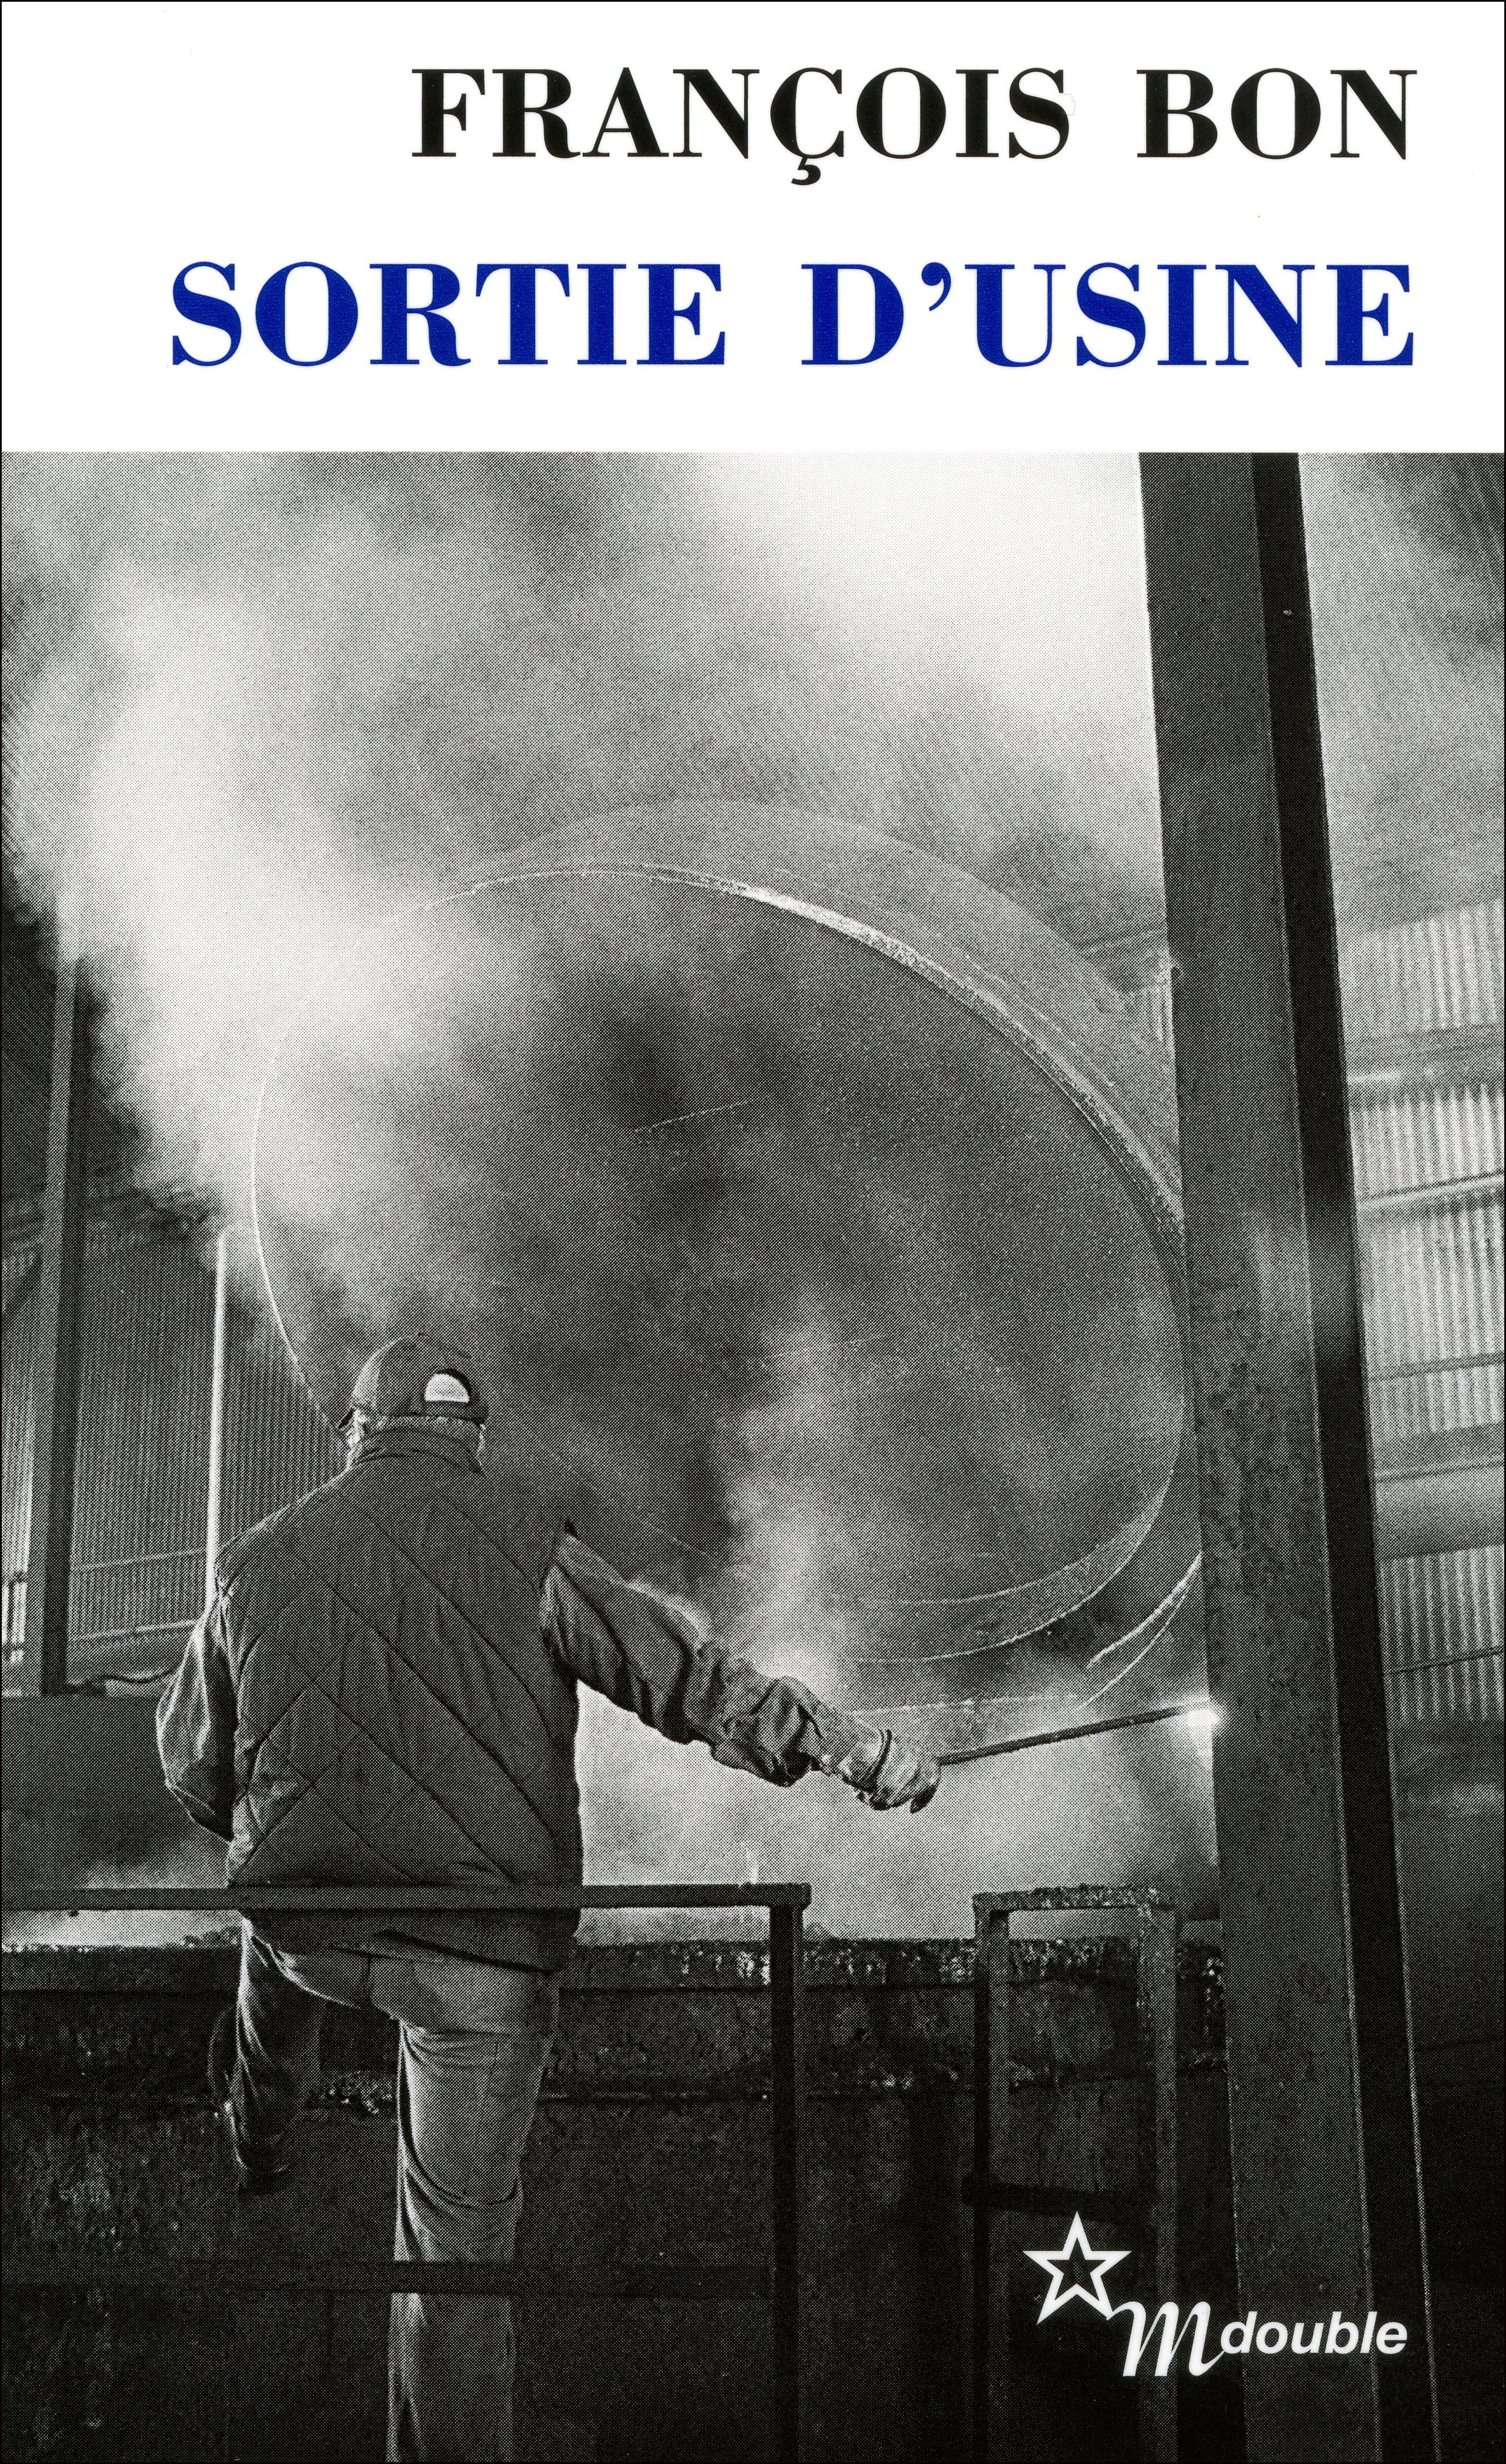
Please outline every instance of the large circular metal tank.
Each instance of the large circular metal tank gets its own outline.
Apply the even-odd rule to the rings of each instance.
[[[522,1449],[594,1546],[694,1606],[721,1633],[854,1705],[927,1706],[933,1743],[974,1743],[1060,1717],[1136,1707],[1186,1678],[1196,1637],[1160,1645],[1188,1587],[1196,1547],[1171,1085],[1163,1059],[1134,1031],[1118,996],[1048,930],[973,878],[861,829],[763,807],[686,803],[578,825],[512,853],[496,877],[377,930],[354,970],[313,1000],[281,1044],[263,1093],[255,1161],[258,1231],[268,1285],[289,1343],[321,1409],[338,1419],[361,1357],[388,1333],[421,1325],[467,1340],[487,1370],[499,1441]]]

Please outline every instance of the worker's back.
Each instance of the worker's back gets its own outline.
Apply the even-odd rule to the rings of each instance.
[[[457,1439],[410,1426],[369,1435],[340,1477],[240,1536],[222,1553],[216,1576],[229,1666],[235,1687],[235,1797],[229,1877],[252,1884],[576,1882],[581,1873],[581,1839],[573,1755],[577,1689],[540,1637],[540,1593],[560,1527],[516,1471],[490,1478]],[[363,1944],[393,1933],[493,1959],[551,1966],[564,1956],[571,1922],[432,1913],[421,1917],[282,1919],[265,1928],[290,1947]]]

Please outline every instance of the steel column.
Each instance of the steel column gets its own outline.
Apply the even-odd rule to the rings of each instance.
[[[1210,1687],[1221,1716],[1213,1746],[1228,2008],[1229,2070],[1241,2308],[1282,2322],[1378,2311],[1406,2325],[1406,2351],[1396,2359],[1250,2357],[1244,2365],[1251,2458],[1419,2457],[1437,2453],[1421,2187],[1385,1710],[1335,929],[1298,468],[1295,456],[1149,456],[1141,460],[1149,613],[1172,982]]]
[[[37,1308],[32,1507],[28,1555],[24,1657],[20,1690],[40,1696],[66,1691],[78,1391],[78,1354],[85,1225],[90,1083],[86,996],[76,957],[59,952],[55,990],[45,1201]]]
[[[1163,2304],[1177,2300],[1179,2233],[1176,1990],[1177,1911],[1153,1904],[1140,1911],[1137,1933],[1137,2033],[1140,2068],[1138,2177],[1143,2195],[1147,2310],[1153,2317]],[[1140,2456],[1156,2464],[1174,2464],[1178,2454],[1178,2381],[1174,2370],[1163,2379],[1147,2373],[1137,2382]]]
[[[1004,2452],[1008,2433],[1010,2253],[1003,2229],[1008,2211],[995,2211],[994,2174],[1008,2148],[1009,1972],[1009,1911],[996,1905],[990,1894],[975,1898],[974,2033],[974,2167],[971,2184],[973,2232],[972,2454],[976,2464],[986,2464]]]
[[[771,2317],[776,2454],[783,2459],[799,2458],[803,2431],[801,2325],[801,2286],[805,2154],[805,2027],[802,1904],[787,1903],[769,1906],[769,1969],[771,2003],[772,2277]]]
[[[228,1339],[230,1227],[224,1226],[218,1234],[215,1254],[208,1479],[207,1484],[205,1559],[205,1608],[212,1608],[215,1595],[215,1569],[221,1547],[224,1483],[224,1436]]]

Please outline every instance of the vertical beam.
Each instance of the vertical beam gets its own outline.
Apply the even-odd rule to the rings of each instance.
[[[218,1234],[215,1255],[210,1402],[206,1517],[205,1570],[205,1608],[211,1608],[215,1597],[215,1566],[221,1550],[225,1398],[228,1350],[229,1252],[230,1229],[226,1225]]]
[[[1246,2361],[1247,2436],[1251,2458],[1423,2457],[1437,2453],[1425,2246],[1383,1668],[1333,904],[1298,472],[1295,457],[1147,455],[1141,466],[1173,1000],[1210,1683],[1222,1719],[1214,1740],[1240,2306],[1284,2321],[1377,2311],[1407,2328],[1404,2356]]]
[[[1176,2005],[1177,1912],[1172,1907],[1147,1906],[1140,1914],[1137,1931],[1137,2016],[1139,2069],[1139,2130],[1138,2175],[1145,2218],[1145,2259],[1149,2281],[1146,2302],[1150,2313],[1177,2299],[1179,2203]],[[1138,2445],[1144,2464],[1175,2464],[1178,2453],[1178,2380],[1174,2370],[1165,2377],[1142,2376],[1138,2383]]]
[[[1009,2010],[1009,1914],[993,1894],[975,1895],[975,1997],[973,2219],[972,2454],[977,2464],[1006,2453],[1008,2435],[1009,2213],[996,2206],[994,2184],[1008,2145]]]
[[[773,2268],[772,2272],[772,2317],[775,2453],[780,2459],[797,2459],[801,2453],[803,2426],[801,2279],[805,2186],[805,2029],[802,1906],[785,1903],[769,1907]]]
[[[38,1293],[32,1498],[22,1690],[39,1696],[66,1691],[78,1388],[78,1350],[85,1226],[89,1090],[87,1000],[76,956],[60,949],[56,975],[43,1235]]]

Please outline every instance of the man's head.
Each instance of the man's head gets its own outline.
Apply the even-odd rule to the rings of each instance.
[[[370,1354],[357,1376],[341,1428],[350,1450],[374,1431],[391,1426],[431,1428],[461,1439],[479,1456],[489,1405],[473,1359],[463,1348],[421,1333],[393,1339]]]

